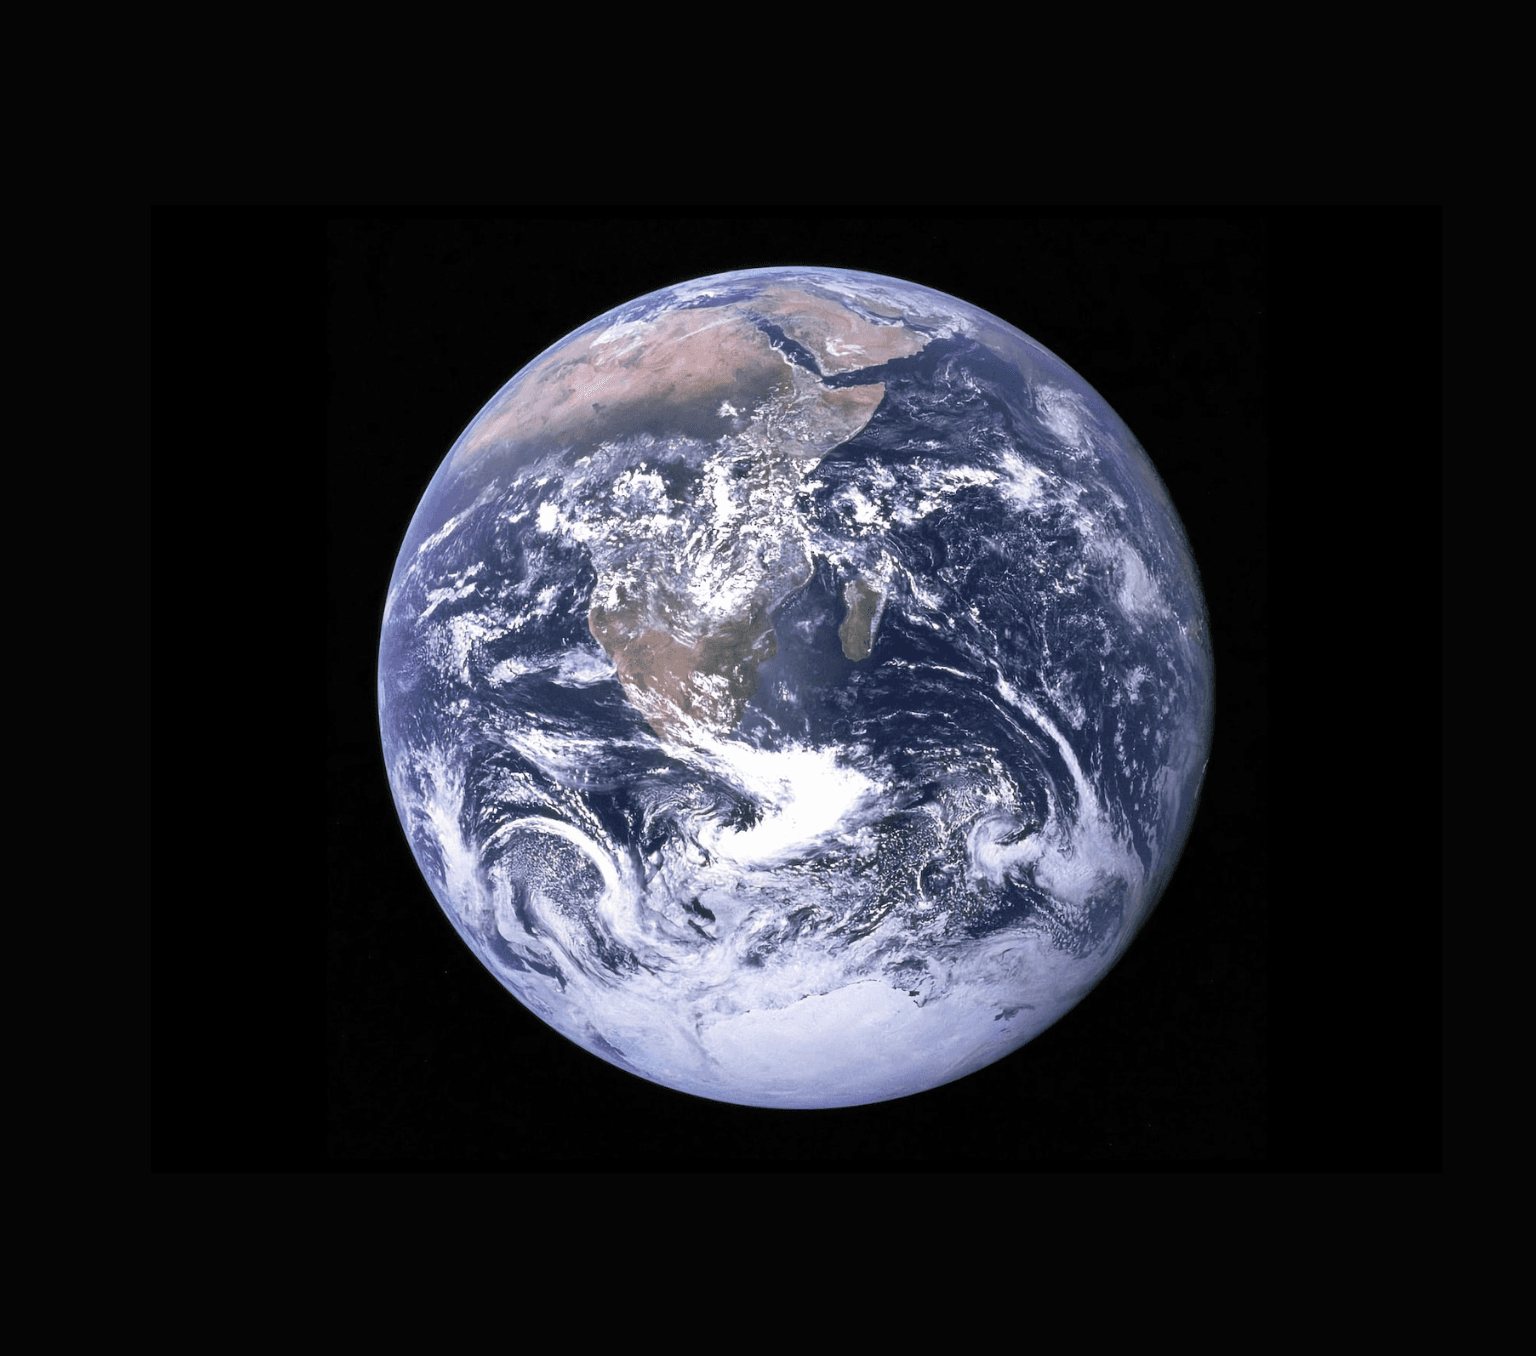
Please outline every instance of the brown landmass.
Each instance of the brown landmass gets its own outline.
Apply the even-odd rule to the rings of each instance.
[[[774,287],[747,305],[691,310],[572,339],[525,373],[466,433],[455,455],[454,469],[462,470],[493,449],[589,447],[636,430],[682,433],[724,446],[749,463],[739,478],[742,514],[729,529],[708,537],[701,554],[666,559],[635,595],[613,597],[601,585],[593,594],[617,605],[592,605],[588,628],[613,661],[627,696],[662,737],[686,737],[687,720],[720,734],[736,725],[757,686],[758,666],[777,650],[768,612],[785,593],[808,577],[810,562],[783,532],[783,517],[803,473],[793,466],[824,455],[862,430],[885,394],[879,383],[829,390],[815,375],[787,362],[745,312],[771,315],[787,335],[813,352],[824,374],[855,370],[919,351],[925,339],[900,325],[873,325],[840,306],[794,287]],[[856,660],[869,654],[879,591],[852,582],[848,595],[849,613],[839,633],[845,654]],[[723,559],[734,579],[753,578],[735,615],[699,616],[699,579],[708,565],[717,580]]]
[[[763,334],[731,309],[675,312],[647,324],[623,328],[609,340],[582,335],[544,358],[470,428],[455,457],[456,467],[467,465],[486,449],[498,443],[540,444],[552,450],[578,443],[591,443],[634,422],[629,406],[686,405],[700,401],[731,400],[738,406],[754,397],[762,398],[784,374],[784,363]]]
[[[926,340],[919,334],[900,325],[879,326],[864,320],[835,301],[823,299],[793,287],[769,288],[753,303],[761,312],[775,316],[786,335],[812,351],[823,374],[831,375],[880,364],[892,359],[919,352]]]
[[[598,441],[635,425],[636,406],[651,410],[730,402],[737,410],[766,398],[785,376],[785,361],[746,315],[747,306],[680,311],[606,332],[611,337],[581,335],[545,357],[470,427],[455,454],[454,470],[462,470],[493,445],[536,443],[551,448]],[[919,351],[924,337],[899,325],[876,326],[828,301],[796,288],[776,286],[752,302],[751,309],[773,316],[787,334],[812,351],[825,374],[849,371]],[[878,405],[879,395],[867,396],[872,386],[827,390],[817,383],[824,401],[833,408]]]
[[[880,592],[862,581],[850,579],[844,589],[844,601],[848,612],[838,631],[842,651],[848,659],[857,662],[867,657],[871,651],[875,620],[881,599]]]
[[[662,738],[683,736],[683,717],[718,732],[731,728],[739,721],[746,703],[756,690],[758,665],[776,654],[776,639],[764,608],[756,605],[751,612],[689,642],[648,624],[637,604],[610,610],[596,604],[589,613],[589,630],[613,659],[628,697]]]
[[[779,454],[799,460],[822,456],[853,437],[866,425],[886,393],[883,384],[863,385],[839,389],[826,389],[815,377],[796,368],[791,375],[789,384],[777,398],[764,404],[763,436],[767,444],[762,450],[770,457]]]

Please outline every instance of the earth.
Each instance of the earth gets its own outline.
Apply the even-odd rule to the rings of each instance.
[[[382,627],[377,688],[383,751],[399,818],[427,883],[458,934],[514,997],[581,1048],[654,1083],[724,1102],[785,1108],[850,1106],[903,1097],[958,1079],[1016,1050],[1067,1013],[1114,966],[1165,890],[1191,826],[1213,733],[1214,671],[1199,574],[1174,507],[1145,452],[1101,396],[1059,358],[1015,328],[967,303],[909,282],[843,270],[782,267],[711,276],[650,294],[590,321],[512,377],[455,442],[420,502],[396,561]]]

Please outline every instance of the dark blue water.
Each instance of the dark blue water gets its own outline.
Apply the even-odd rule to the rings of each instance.
[[[752,322],[758,330],[767,335],[773,348],[784,355],[793,363],[819,377],[822,375],[814,355],[802,345],[788,336],[780,326],[765,317],[751,315]]]

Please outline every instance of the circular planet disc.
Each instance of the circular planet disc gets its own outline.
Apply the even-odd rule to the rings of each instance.
[[[1017,1049],[1065,1014],[1114,965],[1165,889],[1192,822],[1212,735],[1213,665],[1200,579],[1178,516],[1147,455],[1105,401],[1059,358],[1009,324],[949,295],[879,275],[810,267],[749,270],[699,279],[624,304],[575,331],[516,374],[462,432],[422,497],[394,567],[379,650],[378,693],[383,750],[400,819],[430,890],[466,943],[518,1000],[579,1046],[631,1073],[701,1097],[764,1107],[834,1107],[898,1098],[959,1078]]]

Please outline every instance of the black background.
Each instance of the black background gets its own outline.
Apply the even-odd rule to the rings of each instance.
[[[1438,959],[1412,975],[1427,995],[1406,1052],[1383,1051],[1380,1026],[1335,1034],[1317,1011],[1359,1014],[1322,939],[1339,904],[1320,883],[1318,814],[1272,820],[1271,785],[1295,798],[1294,757],[1271,769],[1272,729],[1294,756],[1305,733],[1307,670],[1269,650],[1273,611],[1290,627],[1316,611],[1289,514],[1300,492],[1280,479],[1286,511],[1272,507],[1271,444],[1328,441],[1296,401],[1296,380],[1327,386],[1294,350],[1319,322],[1315,269],[1339,237],[1335,224],[1280,213],[753,213],[523,212],[463,214],[363,210],[275,216],[233,227],[246,251],[272,225],[299,273],[298,382],[312,357],[325,440],[323,897],[308,898],[295,945],[324,975],[280,947],[295,996],[257,1086],[281,1090],[243,1131],[226,1115],[187,1116],[185,1095],[157,1076],[156,1166],[692,1166],[769,1164],[1067,1166],[1433,1166],[1438,1155]],[[378,740],[375,671],[382,607],[397,550],[421,494],[461,429],[514,372],[590,317],[659,287],[729,269],[802,263],[855,268],[916,281],[985,308],[1048,346],[1099,390],[1140,439],[1172,494],[1203,575],[1216,653],[1215,740],[1196,824],[1168,891],[1123,960],[1072,1013],[1014,1055],[961,1081],[897,1102],[841,1110],[773,1112],[709,1102],[641,1081],[581,1051],[524,1010],[458,940],[414,863],[389,794]],[[183,1018],[187,1002],[157,988],[156,1055],[164,1075],[184,1071],[204,1047]],[[1430,291],[1439,265],[1438,215],[1402,216]],[[162,213],[154,253],[162,260],[206,224]],[[1292,546],[1277,579],[1268,538],[1279,520]],[[1284,852],[1280,909],[1269,885],[1275,844]],[[1438,297],[1418,330],[1438,350]],[[1377,232],[1376,218],[1347,233],[1355,248]],[[1273,977],[1287,1017],[1278,1031],[1271,1018]],[[1271,334],[1277,307],[1286,352],[1277,364]],[[1396,1128],[1384,1150],[1381,1118]]]

